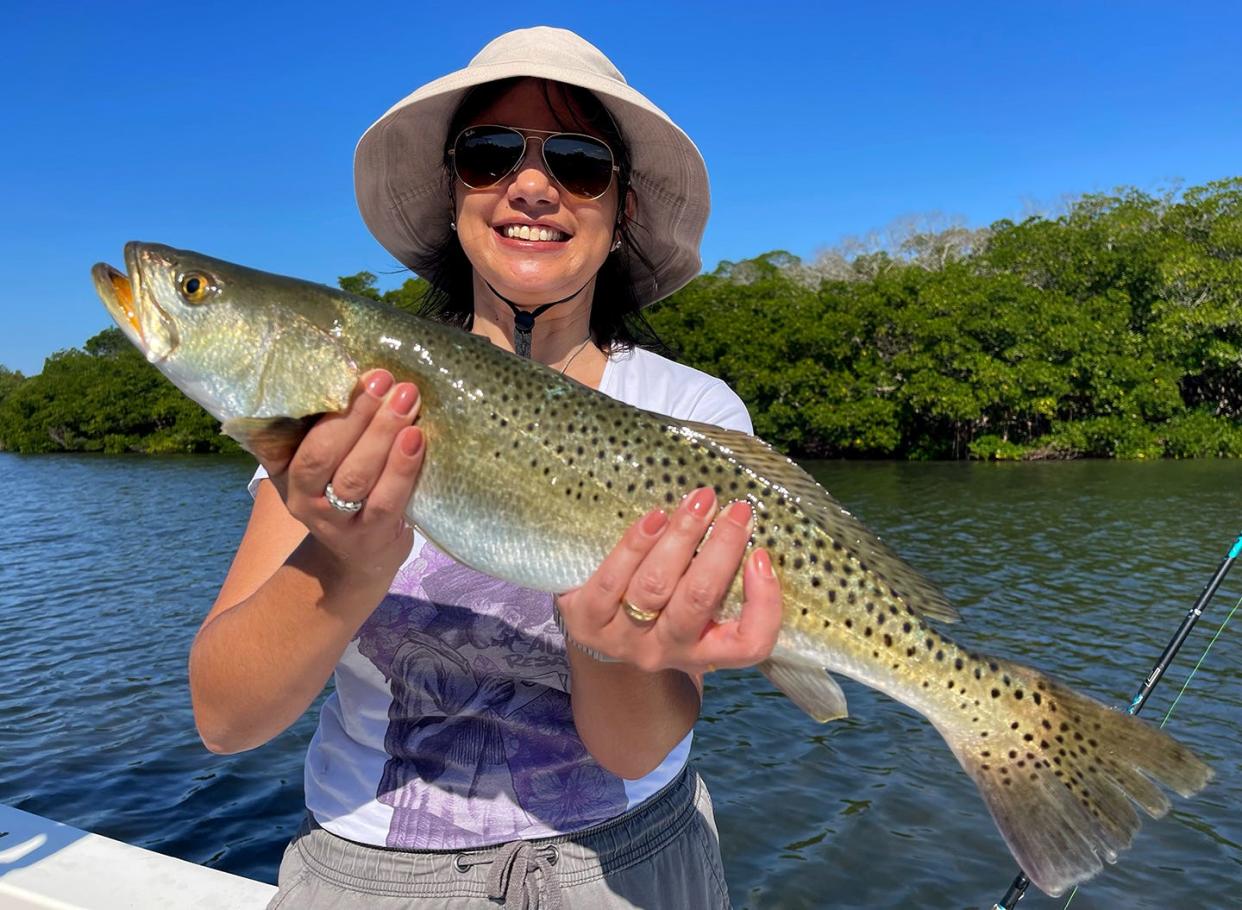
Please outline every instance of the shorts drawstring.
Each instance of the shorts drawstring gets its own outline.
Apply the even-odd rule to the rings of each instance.
[[[491,864],[486,885],[489,899],[503,900],[503,910],[562,910],[560,884],[554,868],[559,859],[559,848],[554,844],[537,845],[528,841],[513,841],[502,846],[492,855],[481,853],[461,853],[454,858],[454,867],[463,874],[476,865]],[[538,885],[532,885],[533,872],[538,872]]]

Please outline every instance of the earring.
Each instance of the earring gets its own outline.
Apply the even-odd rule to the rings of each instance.
[[[610,252],[615,252],[619,250],[622,246],[622,242],[619,237],[610,248]]]
[[[456,232],[457,228],[455,221],[450,221],[450,229],[452,232]]]

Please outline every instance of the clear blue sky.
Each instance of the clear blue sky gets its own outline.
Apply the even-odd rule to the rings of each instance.
[[[703,250],[706,267],[781,247],[803,256],[911,214],[939,212],[979,225],[1056,205],[1063,196],[1128,184],[1157,190],[1177,178],[1193,183],[1242,174],[1242,7],[1233,3],[651,3],[282,3],[8,2],[0,75],[5,139],[0,144],[0,364],[34,374],[53,350],[77,345],[110,323],[90,286],[89,267],[99,259],[117,263],[125,240],[154,240],[322,282],[364,269],[383,274],[397,266],[363,228],[352,197],[351,153],[361,132],[391,104],[420,84],[462,66],[488,40],[507,29],[543,23],[572,28],[596,44],[698,143],[709,165],[715,203]]]

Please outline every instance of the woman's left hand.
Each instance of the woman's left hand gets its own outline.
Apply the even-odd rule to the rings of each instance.
[[[756,548],[742,563],[751,534],[752,512],[746,501],[732,502],[716,520],[717,502],[712,488],[694,490],[671,515],[655,509],[629,528],[619,544],[584,585],[558,598],[568,635],[578,644],[651,672],[674,668],[696,676],[715,669],[750,666],[767,658],[776,642],[782,619],[782,594],[767,551]],[[744,601],[740,619],[717,623],[714,617],[740,567],[743,571]],[[654,615],[651,621],[638,620],[624,608],[628,602],[638,613]],[[710,526],[711,537],[702,541]]]

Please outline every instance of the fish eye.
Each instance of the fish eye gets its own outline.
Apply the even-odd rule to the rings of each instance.
[[[189,303],[202,303],[216,288],[210,276],[200,272],[190,272],[181,276],[178,280],[178,285],[181,296]]]

